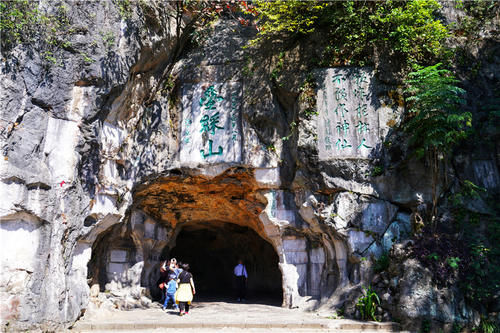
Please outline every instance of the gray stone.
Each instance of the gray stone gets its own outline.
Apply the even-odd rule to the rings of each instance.
[[[430,202],[432,198],[432,183],[431,174],[428,167],[425,166],[421,160],[411,159],[406,162],[406,165],[377,177],[372,180],[372,185],[375,191],[380,198],[394,203],[406,205],[415,205],[421,202]],[[401,179],[406,179],[402,183]]]
[[[448,289],[438,289],[432,285],[432,273],[427,269],[421,266],[417,260],[413,259],[409,259],[403,263],[402,271],[403,273],[398,286],[400,292],[398,298],[394,300],[394,304],[391,310],[393,316],[403,318],[402,324],[406,327],[416,329],[418,328],[418,322],[424,318],[431,319],[447,323],[463,322],[464,318],[460,314],[460,296],[452,292]],[[446,299],[446,302],[440,302],[439,299]]]
[[[364,252],[374,241],[373,237],[371,235],[367,235],[364,231],[352,231],[352,230],[348,232],[348,243],[352,252],[358,253],[360,254]]]
[[[391,303],[392,305],[392,297],[390,293],[385,293],[380,297],[381,301],[382,301],[390,305]]]
[[[276,188],[280,186],[281,183],[279,171],[279,168],[274,168],[262,169],[258,168],[260,169],[255,169],[255,178],[258,183],[262,186],[267,186],[272,188]]]
[[[401,215],[403,214],[398,214],[395,221],[388,227],[386,231],[383,235],[381,241],[384,252],[388,252],[391,248],[394,243],[399,242],[409,237],[411,232],[409,220],[409,217],[407,221],[407,214]]]
[[[286,262],[292,264],[304,264],[308,263],[308,257],[307,252],[287,252],[289,251],[285,252]]]
[[[484,188],[489,189],[500,189],[500,178],[499,174],[498,169],[494,161],[490,160],[476,160],[472,162],[472,165],[477,182],[476,184]]]
[[[361,221],[362,229],[365,230],[374,232],[378,234],[382,234],[386,229],[388,224],[393,220],[394,216],[397,211],[397,207],[387,202],[383,201],[376,201],[371,203],[364,207],[362,216]]]
[[[363,256],[368,257],[372,257],[376,259],[377,259],[382,256],[382,255],[384,252],[384,248],[376,242],[373,242],[362,254]]]
[[[396,221],[397,220],[400,227],[400,232],[404,233],[405,235],[409,235],[411,232],[411,227],[410,214],[406,213],[398,213],[396,217]]]
[[[124,250],[111,250],[110,253],[110,261],[113,262],[119,263],[123,263],[128,261],[128,252]]]
[[[342,192],[337,195],[335,199],[336,208],[334,214],[333,220],[335,224],[336,230],[342,229],[346,229],[348,226],[350,221],[356,220],[359,213],[359,209],[357,201],[357,196],[351,193],[347,192]]]
[[[319,247],[317,248],[315,248],[310,251],[309,259],[311,263],[322,264],[325,262],[325,254],[323,249]]]
[[[285,251],[300,252],[305,251],[306,249],[306,240],[303,238],[285,238],[283,241],[283,248]]]

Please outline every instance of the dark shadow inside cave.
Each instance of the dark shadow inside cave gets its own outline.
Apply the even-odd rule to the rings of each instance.
[[[235,281],[233,270],[239,258],[243,259],[248,272],[247,299],[251,302],[262,302],[281,305],[282,299],[282,282],[281,273],[278,266],[279,259],[271,244],[259,236],[256,232],[249,228],[230,223],[204,222],[186,224],[177,237],[175,247],[170,250],[166,248],[164,252],[165,257],[174,258],[181,262],[189,263],[197,291],[196,299],[207,301],[232,300],[235,295]]]

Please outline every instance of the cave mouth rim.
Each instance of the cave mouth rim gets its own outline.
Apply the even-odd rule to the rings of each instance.
[[[264,229],[260,230],[257,228],[258,224],[255,225],[251,224],[240,224],[232,222],[226,220],[214,219],[209,220],[206,219],[202,220],[197,220],[181,222],[175,225],[172,239],[168,241],[163,250],[161,251],[162,255],[159,259],[162,261],[169,259],[163,256],[164,250],[168,248],[172,251],[177,245],[177,239],[181,233],[186,232],[186,228],[188,229],[187,232],[197,231],[206,229],[210,230],[215,225],[215,229],[222,228],[227,225],[243,229],[247,229],[256,234],[258,238],[264,241],[272,247],[274,254],[279,258],[279,252],[275,244],[271,240],[271,238],[265,237],[267,236]],[[263,236],[260,231],[264,233],[265,236]],[[173,242],[174,246],[171,246]],[[260,223],[262,221],[257,221]],[[198,228],[201,224],[202,226]]]
[[[183,167],[172,169],[156,175],[136,184],[132,192],[133,203],[132,208],[141,211],[163,225],[175,228],[179,225],[189,223],[193,221],[220,220],[224,222],[244,225],[250,227],[264,238],[268,238],[261,220],[260,216],[266,209],[268,202],[267,198],[261,193],[262,188],[255,176],[255,168],[251,168],[239,166],[229,166],[222,171],[211,174],[205,174],[196,168]],[[221,208],[214,211],[209,208],[214,206]],[[234,222],[238,220],[242,223]]]

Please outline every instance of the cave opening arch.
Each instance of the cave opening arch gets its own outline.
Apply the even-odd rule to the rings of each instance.
[[[213,300],[230,299],[234,297],[234,282],[233,269],[239,259],[244,260],[248,273],[247,294],[250,301],[257,302],[263,302],[281,305],[282,301],[282,279],[279,267],[279,258],[273,246],[250,228],[233,223],[215,221],[190,222],[182,226],[174,241],[165,248],[162,254],[162,258],[175,258],[179,261],[189,263],[195,281],[197,292],[197,297],[204,300]]]
[[[134,203],[129,207],[127,216],[121,222],[116,221],[111,227],[102,230],[92,246],[92,257],[88,265],[88,278],[90,288],[97,285],[100,291],[118,297],[112,301],[121,304],[120,298],[136,298],[139,307],[148,302],[144,297],[154,301],[161,300],[161,292],[158,287],[162,261],[173,256],[191,265],[199,295],[205,299],[213,297],[223,300],[233,295],[233,269],[240,257],[244,260],[249,274],[248,285],[250,300],[281,305],[285,304],[285,278],[282,274],[283,268],[283,254],[279,232],[273,224],[261,218],[269,199],[266,191],[262,191],[256,183],[252,170],[233,168],[217,176],[194,175],[187,172],[173,172],[158,178],[153,178],[137,186],[132,194]]]

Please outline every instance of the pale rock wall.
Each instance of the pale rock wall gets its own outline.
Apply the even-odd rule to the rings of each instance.
[[[30,328],[51,329],[68,326],[87,310],[150,306],[150,287],[156,283],[160,261],[165,248],[172,248],[185,220],[162,220],[162,199],[154,186],[167,179],[178,183],[196,178],[200,187],[216,187],[220,191],[211,202],[222,205],[225,186],[241,187],[246,191],[227,205],[247,220],[238,222],[250,227],[274,246],[282,273],[283,305],[291,307],[352,307],[363,286],[371,283],[371,262],[409,235],[411,207],[430,198],[430,175],[422,164],[414,161],[378,176],[372,175],[374,163],[387,153],[383,143],[391,137],[404,108],[392,97],[398,88],[379,81],[370,68],[320,70],[315,74],[319,86],[316,93],[318,116],[301,117],[306,107],[299,97],[306,74],[298,69],[310,54],[296,47],[286,54],[286,66],[280,75],[289,78],[278,85],[269,77],[276,60],[270,50],[257,52],[241,48],[256,32],[231,20],[219,19],[202,45],[183,50],[189,34],[190,16],[176,22],[172,17],[175,9],[160,3],[133,3],[130,20],[122,19],[112,1],[67,3],[72,18],[88,27],[87,33],[73,36],[75,44],[89,52],[95,61],[88,65],[76,54],[64,54],[65,70],[55,66],[43,69],[41,59],[23,46],[16,48],[6,63],[2,62],[2,149],[4,158],[0,159],[0,222],[3,254],[16,252],[16,257],[2,257],[0,288],[3,324],[16,329]],[[498,187],[498,168],[487,159],[471,167],[486,187]],[[108,50],[101,44],[92,54],[89,46],[103,29],[114,33],[116,43]],[[181,208],[203,211],[204,207],[189,206],[196,194],[169,194]],[[333,114],[339,103],[337,97],[349,99],[349,119]],[[147,208],[151,215],[138,208],[141,190],[152,188]],[[357,75],[365,75],[361,92],[354,92]],[[331,75],[349,74],[337,88]],[[219,212],[220,222],[230,222],[231,217]],[[364,97],[368,108],[356,112]],[[346,95],[336,95],[336,88],[346,89]],[[110,291],[109,296],[99,293],[99,288]],[[411,295],[400,302],[412,303]],[[237,171],[251,176],[233,176]],[[205,104],[213,96],[215,104]]]
[[[115,99],[130,77],[131,69],[140,70],[140,59],[145,55],[165,60],[165,52],[175,45],[175,23],[162,32],[150,29],[140,8],[133,6],[131,21],[121,20],[118,10],[111,1],[81,3],[67,2],[65,6],[70,23],[79,26],[66,36],[76,50],[54,54],[61,66],[49,65],[40,55],[37,45],[18,45],[2,63],[1,115],[2,155],[0,162],[0,194],[2,201],[0,216],[2,253],[10,255],[7,260],[2,256],[1,302],[2,324],[12,329],[40,328],[49,330],[73,323],[88,305],[87,264],[91,257],[92,244],[99,234],[121,220],[128,204],[120,205],[130,199],[130,194],[122,193],[118,196],[115,187],[120,184],[113,158],[109,163],[103,158],[106,144],[102,144],[103,155],[99,138],[116,135],[100,125],[100,119],[110,112],[110,102]],[[110,32],[116,43],[105,47],[102,36]],[[173,9],[163,5],[151,4],[156,13]],[[85,62],[79,52],[87,54],[93,62]],[[50,9],[50,4],[46,3],[39,10]],[[101,164],[104,174],[98,174]],[[99,177],[104,182],[98,185]]]

